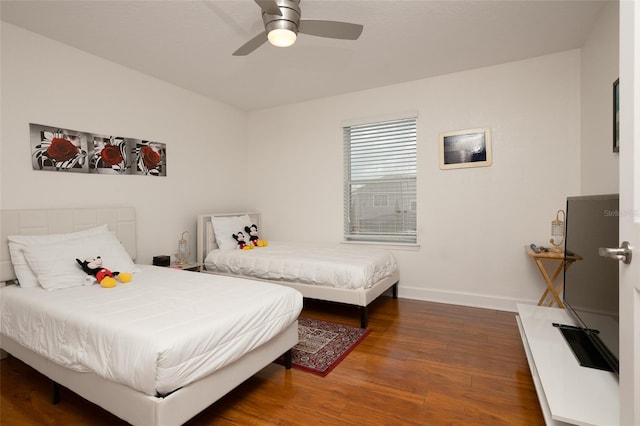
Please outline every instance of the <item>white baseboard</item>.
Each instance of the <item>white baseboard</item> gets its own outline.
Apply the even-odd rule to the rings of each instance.
[[[399,297],[417,300],[427,301],[474,307],[490,309],[513,312],[517,312],[517,304],[536,304],[538,300],[532,300],[509,298],[481,294],[457,292],[429,289],[410,287],[406,287],[399,285],[398,291]]]

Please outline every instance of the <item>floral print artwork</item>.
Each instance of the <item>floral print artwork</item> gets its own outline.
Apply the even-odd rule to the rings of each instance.
[[[109,174],[133,174],[155,176],[166,176],[166,144],[155,142],[116,136],[107,136],[52,127],[31,123],[30,128],[30,135],[32,150],[33,170],[69,171],[75,172]]]
[[[120,137],[112,137],[106,138],[97,136],[93,138],[93,154],[90,161],[90,171],[95,171],[99,173],[127,174],[130,168],[130,147],[124,138]]]
[[[166,145],[161,143],[145,141],[141,141],[136,147],[136,173],[138,174],[160,176],[166,176]]]
[[[83,147],[81,137],[76,134],[72,134],[61,129],[42,129],[36,133],[35,138],[32,138],[33,144],[32,156],[33,168],[39,170],[45,170],[86,171],[85,165],[87,156],[87,151]]]

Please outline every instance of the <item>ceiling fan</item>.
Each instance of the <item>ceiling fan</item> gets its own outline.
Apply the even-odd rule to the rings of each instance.
[[[299,33],[322,37],[349,40],[357,40],[364,29],[362,25],[344,22],[320,20],[301,20],[300,0],[255,0],[262,10],[262,17],[265,27],[265,31],[250,40],[233,53],[234,56],[246,56],[258,48],[268,40],[275,46],[286,47],[294,43]]]

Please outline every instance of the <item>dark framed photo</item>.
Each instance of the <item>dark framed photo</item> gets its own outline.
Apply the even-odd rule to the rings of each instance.
[[[613,152],[619,152],[619,131],[620,127],[619,122],[619,78],[613,84]]]
[[[439,134],[440,169],[450,169],[491,166],[492,162],[491,132],[489,128],[479,128],[457,131],[444,132]]]

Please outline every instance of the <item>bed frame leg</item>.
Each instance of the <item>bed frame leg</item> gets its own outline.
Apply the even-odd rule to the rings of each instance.
[[[368,310],[367,306],[361,306],[359,307],[360,311],[360,319],[361,323],[360,327],[364,329],[368,328]],[[398,286],[399,282],[397,282],[391,287],[392,289],[392,295],[393,299],[397,299],[398,297]]]
[[[53,405],[55,405],[59,403],[60,399],[60,387],[58,383],[54,381],[52,381],[52,392],[51,401]]]
[[[366,329],[368,326],[368,314],[367,307],[365,306],[360,306],[360,321],[361,323],[360,328]]]
[[[292,349],[289,349],[284,355],[284,364],[286,369],[291,369],[292,367]]]

